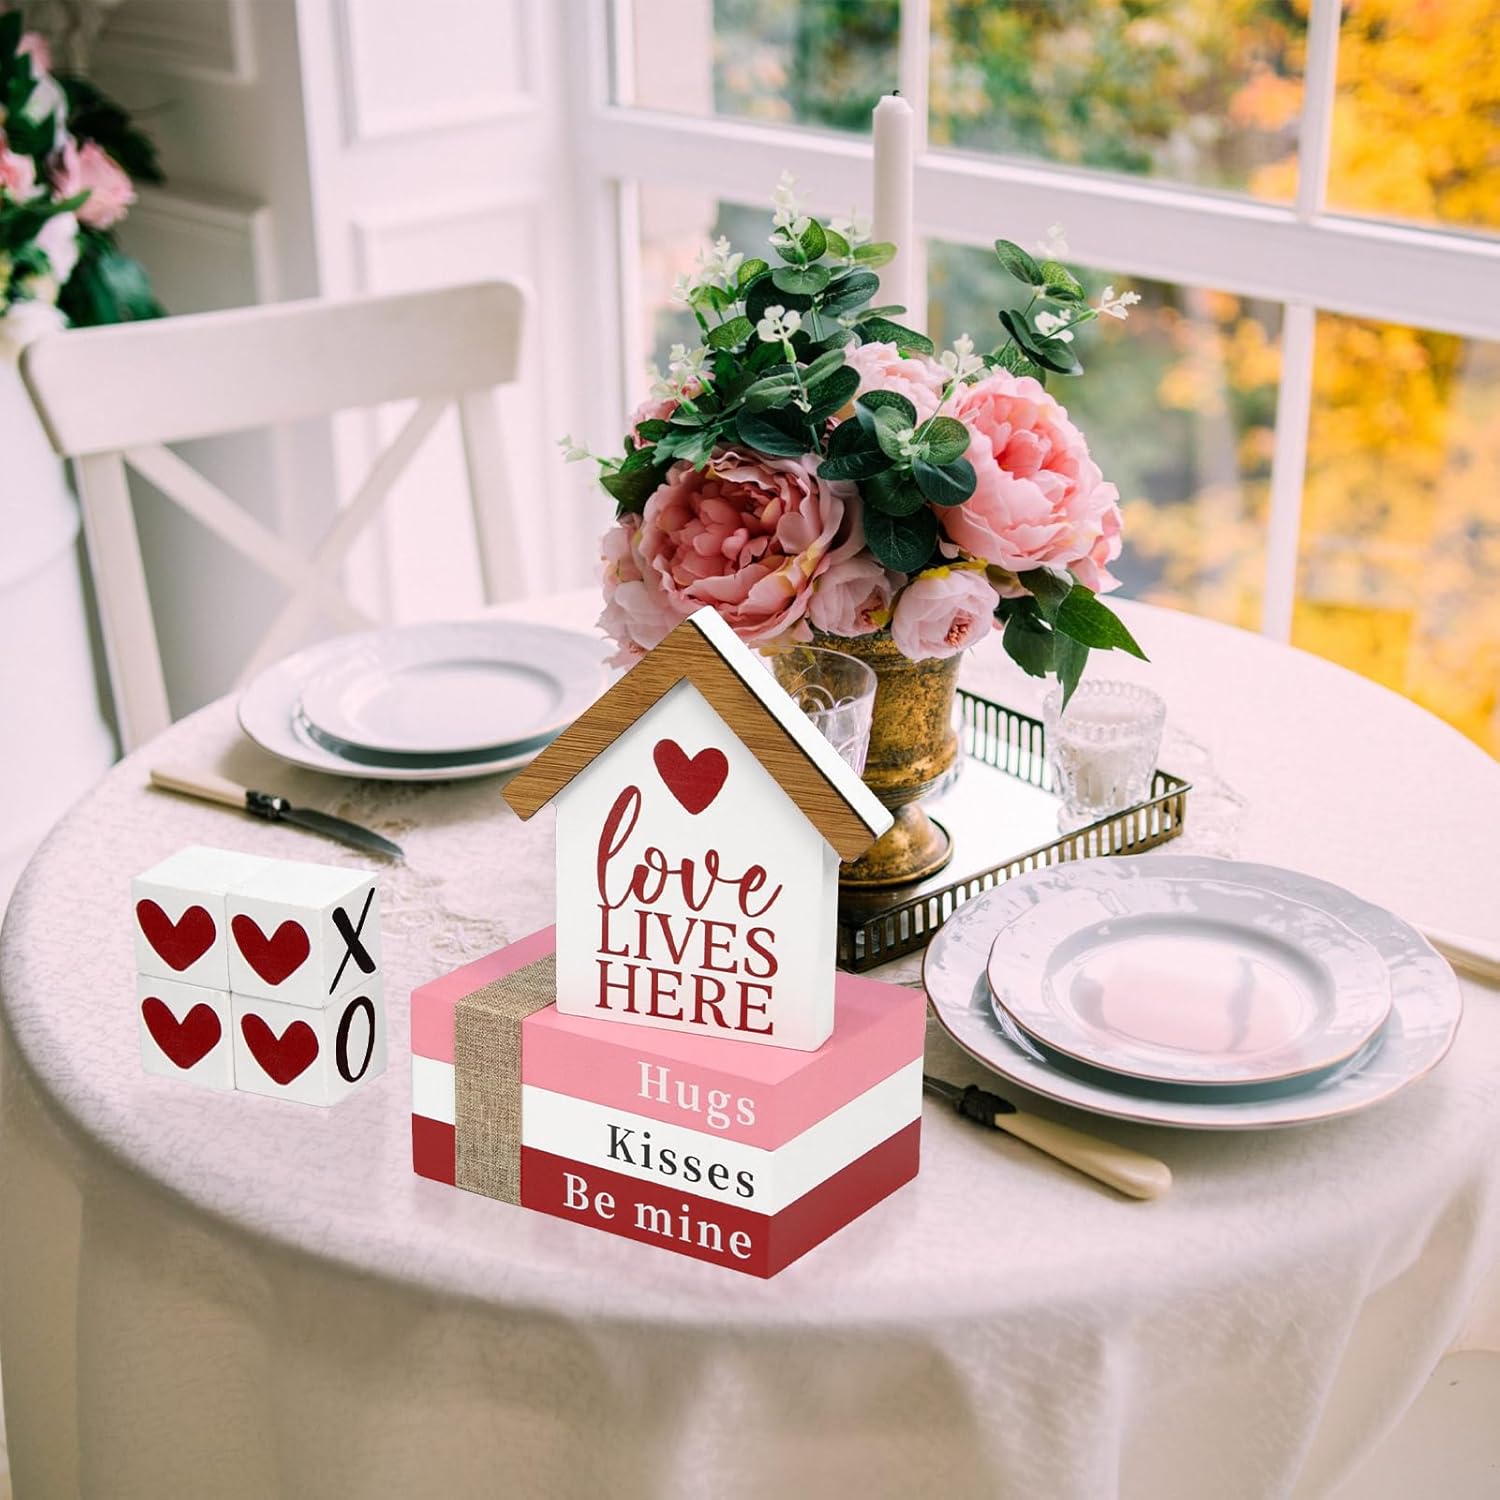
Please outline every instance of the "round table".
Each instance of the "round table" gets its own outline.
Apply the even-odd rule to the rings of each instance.
[[[407,997],[412,985],[551,922],[552,819],[516,822],[496,780],[400,787],[329,779],[276,764],[241,737],[227,699],[199,712],[120,765],[56,827],[20,882],[0,942],[5,1057],[0,1311],[12,1460],[19,1496],[242,1497],[690,1496],[975,1494],[1054,1499],[1321,1496],[1399,1416],[1445,1349],[1500,1343],[1500,1000],[1470,982],[1458,1043],[1439,1070],[1386,1105],[1345,1121],[1275,1133],[1200,1135],[1072,1119],[1169,1161],[1176,1187],[1153,1205],[1123,1201],[1023,1146],[928,1105],[919,1179],[771,1281],[761,1283],[418,1179],[410,1169]],[[188,842],[355,865],[358,857],[295,831],[146,790],[146,767],[165,760],[205,768],[365,821],[405,843],[408,863],[381,875],[390,1057],[387,1075],[333,1111],[178,1086],[141,1072],[134,1011],[128,877]],[[1479,933],[1493,928],[1500,881],[1500,764],[1409,703],[1332,665],[1248,634],[1159,609],[1124,608],[1153,664],[1096,658],[1094,673],[1147,678],[1249,803],[1242,853],[1344,883],[1418,921]],[[965,664],[966,680],[1026,709],[1039,695],[990,640]],[[962,1082],[981,1073],[929,1026],[928,1068]],[[591,601],[571,595],[522,612],[584,624]],[[916,956],[879,976],[916,983]]]

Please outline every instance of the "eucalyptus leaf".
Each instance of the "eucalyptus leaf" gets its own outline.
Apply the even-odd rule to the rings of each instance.
[[[1043,260],[1039,267],[1047,295],[1061,301],[1076,303],[1085,300],[1084,289],[1069,269],[1057,260]]]
[[[905,573],[914,573],[924,566],[931,556],[938,539],[937,521],[930,509],[923,508],[907,516],[892,516],[873,509],[866,512],[864,519],[867,543],[877,560],[892,570]]]
[[[927,460],[934,465],[942,466],[962,457],[968,448],[971,436],[967,427],[955,418],[940,415],[931,419],[921,430],[921,435],[926,451]]]
[[[814,392],[810,392],[812,405],[806,415],[808,423],[817,424],[832,416],[852,401],[859,384],[860,374],[851,367],[845,365],[824,379]]]
[[[918,414],[914,405],[908,398],[897,392],[886,390],[874,390],[861,395],[858,403],[872,413],[884,409],[893,410],[903,417],[907,426],[915,428],[918,420]]]
[[[797,376],[788,372],[766,376],[756,381],[743,393],[744,408],[752,412],[759,412],[781,404],[798,391]]]
[[[913,424],[898,410],[889,406],[882,406],[874,411],[874,424],[877,441],[882,451],[893,460],[903,462],[907,459],[906,445],[910,440]]]
[[[759,323],[764,316],[767,307],[778,305],[788,310],[806,311],[813,306],[813,298],[806,294],[783,291],[774,284],[773,273],[758,279],[744,294],[746,316],[754,323]]]
[[[927,502],[924,496],[905,471],[894,468],[868,478],[861,483],[860,491],[866,506],[890,516],[906,516],[924,508]]]
[[[1045,339],[1026,323],[1025,319],[1011,309],[1003,309],[999,315],[1000,321],[1015,342],[1032,361],[1048,369],[1064,374],[1079,374],[1082,368],[1069,345],[1060,341]]]
[[[924,335],[883,317],[870,316],[862,319],[859,324],[861,334],[865,342],[891,342],[903,353],[915,352],[930,355],[934,354],[934,346],[931,340]]]
[[[755,280],[769,270],[769,263],[762,258],[757,257],[744,260],[739,269],[736,280],[738,288],[742,292]]]
[[[867,448],[845,452],[825,459],[818,469],[819,477],[828,480],[865,480],[890,468],[891,460],[877,448]],[[852,425],[845,422],[842,426]]]
[[[851,248],[847,239],[841,234],[826,225],[824,229],[827,251],[828,253],[841,259],[848,259],[851,254]]]
[[[878,268],[890,263],[895,257],[898,248],[891,242],[877,242],[856,247],[853,251],[853,257],[860,265],[871,268]]]
[[[966,459],[960,458],[940,466],[918,459],[912,462],[913,479],[925,497],[934,505],[949,507],[964,503],[974,492],[976,477],[973,467]]]
[[[835,315],[853,311],[866,303],[879,287],[879,278],[870,271],[856,270],[839,277],[830,283],[820,305],[821,311],[826,314]]]
[[[1019,245],[1004,239],[997,239],[994,243],[995,252],[1005,270],[1018,280],[1031,287],[1040,287],[1045,283],[1041,268],[1033,257]]]
[[[847,365],[841,348],[835,348],[821,354],[805,367],[802,373],[803,383],[810,391],[835,371]]]
[[[669,423],[665,420],[656,418],[649,418],[637,423],[634,430],[636,438],[647,444],[654,443],[667,435]]]
[[[816,261],[827,252],[827,240],[823,225],[815,218],[810,218],[807,227],[798,239],[803,253],[809,262]]]
[[[705,340],[709,347],[716,350],[726,350],[734,348],[754,335],[754,324],[747,317],[740,315],[727,320],[710,331]]]
[[[1034,378],[1045,386],[1047,371],[1033,360],[1015,343],[1010,343],[997,353],[986,357],[986,365],[991,368],[1002,368],[1010,371],[1018,376]]]
[[[775,456],[801,457],[808,452],[810,445],[805,423],[800,412],[783,408],[773,412],[742,409],[736,417],[736,431],[741,441],[761,452]]]
[[[785,266],[774,269],[771,273],[772,282],[778,290],[797,295],[814,296],[828,286],[831,274],[826,266],[810,265],[805,267]]]
[[[879,451],[873,436],[856,420],[845,420],[835,426],[828,440],[827,451],[830,458],[861,451]]]

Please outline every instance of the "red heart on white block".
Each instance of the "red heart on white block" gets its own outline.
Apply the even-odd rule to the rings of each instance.
[[[690,814],[697,815],[712,803],[724,784],[729,770],[727,758],[718,748],[709,747],[690,758],[674,740],[664,739],[656,744],[653,753],[655,765],[665,784],[679,802]]]

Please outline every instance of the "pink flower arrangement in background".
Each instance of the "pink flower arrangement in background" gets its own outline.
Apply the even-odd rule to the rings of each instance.
[[[87,142],[80,148],[69,138],[64,143],[54,163],[52,174],[53,189],[59,198],[70,198],[79,194],[88,194],[76,212],[79,222],[89,228],[108,229],[120,222],[137,199],[130,177],[97,143]]]
[[[137,199],[134,179],[162,181],[153,146],[132,124],[126,112],[88,81],[75,75],[53,75],[51,47],[39,33],[23,31],[20,12],[0,7],[0,126],[0,353],[9,358],[33,338],[68,324],[93,325],[161,315],[144,271],[120,250],[113,233]]]
[[[1047,375],[1082,373],[1072,346],[1076,329],[1100,317],[1123,318],[1136,294],[1105,288],[1095,304],[1066,266],[997,240],[1000,264],[1021,286],[1016,310],[1000,310],[1008,342],[985,355],[965,335],[940,355],[923,335],[890,320],[898,308],[865,308],[895,247],[865,244],[807,215],[783,180],[769,246],[784,264],[733,254],[721,239],[674,292],[701,326],[702,346],[672,345],[667,370],[631,418],[623,457],[599,459],[601,482],[618,503],[617,521],[603,539],[605,609],[600,623],[629,658],[653,647],[694,610],[709,604],[748,642],[764,649],[813,637],[852,639],[884,631],[912,661],[952,657],[1002,627],[1005,650],[1035,676],[1055,671],[1070,694],[1091,648],[1140,650],[1098,595],[1118,586],[1111,570],[1123,543],[1118,490],[1104,478],[1082,432],[1046,387]],[[565,439],[570,458],[592,456]]]

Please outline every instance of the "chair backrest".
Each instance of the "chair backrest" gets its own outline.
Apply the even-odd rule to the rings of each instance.
[[[457,406],[486,597],[492,602],[521,593],[522,567],[507,489],[493,388],[516,379],[525,295],[513,282],[488,283],[348,301],[280,304],[59,333],[36,341],[23,356],[22,373],[56,452],[74,460],[121,738],[127,751],[170,725],[170,712],[126,474],[127,464],[240,553],[286,585],[290,596],[245,667],[247,677],[288,650],[316,610],[349,629],[374,623],[344,595],[339,576],[345,557],[449,405]],[[328,527],[309,558],[304,558],[164,445],[415,398],[416,408]]]

